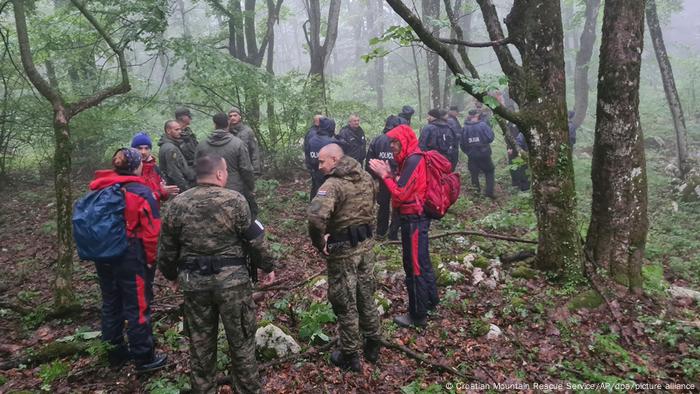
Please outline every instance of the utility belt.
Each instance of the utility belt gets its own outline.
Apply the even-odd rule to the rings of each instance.
[[[348,243],[351,247],[355,247],[360,243],[372,237],[373,233],[372,228],[369,224],[363,224],[359,225],[352,225],[336,233],[331,234],[328,240],[328,246],[339,246],[343,243]]]
[[[208,276],[220,273],[222,268],[232,266],[245,266],[247,263],[247,259],[243,257],[219,256],[194,256],[192,257],[187,257],[185,261],[182,265],[182,269],[197,273],[204,276]]]

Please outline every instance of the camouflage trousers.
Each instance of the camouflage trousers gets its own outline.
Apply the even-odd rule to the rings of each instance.
[[[362,339],[380,339],[380,321],[374,298],[376,283],[374,272],[375,257],[371,249],[365,248],[365,250],[358,253],[333,253],[327,258],[328,280],[328,298],[337,317],[339,342],[341,351],[346,354],[356,354],[362,346]]]
[[[242,393],[260,393],[260,386],[257,363],[255,355],[255,341],[256,321],[255,304],[252,298],[252,288],[250,283],[228,288],[203,291],[184,291],[184,313],[190,338],[191,378],[192,392],[197,393],[217,393],[216,372],[218,327],[220,316],[223,323],[229,347],[231,363],[231,375],[235,392]]]

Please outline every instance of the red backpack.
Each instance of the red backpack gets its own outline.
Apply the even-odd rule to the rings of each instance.
[[[461,187],[460,176],[458,173],[451,172],[451,162],[444,156],[437,151],[433,150],[429,151],[416,153],[423,156],[426,162],[427,178],[427,183],[426,200],[424,204],[424,212],[432,219],[441,219],[446,213],[451,205],[455,203],[459,196]]]

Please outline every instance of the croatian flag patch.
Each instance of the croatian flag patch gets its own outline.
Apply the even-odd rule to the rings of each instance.
[[[319,190],[317,193],[317,196],[325,196],[327,195],[327,191],[323,190]]]

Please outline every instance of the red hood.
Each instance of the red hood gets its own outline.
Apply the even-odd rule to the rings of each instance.
[[[113,170],[99,170],[95,172],[95,177],[93,181],[88,185],[91,190],[96,190],[105,188],[113,185],[119,183],[123,183],[134,182],[138,183],[145,184],[144,180],[141,177],[133,175],[122,175],[118,174]]]
[[[393,158],[400,166],[406,158],[411,154],[419,151],[418,144],[418,140],[412,128],[407,125],[399,125],[388,132],[387,135],[390,139],[397,139],[401,144],[402,149],[400,153]]]

